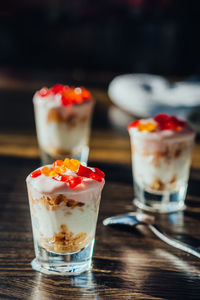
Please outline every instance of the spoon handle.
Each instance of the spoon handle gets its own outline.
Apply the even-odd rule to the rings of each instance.
[[[157,226],[149,224],[148,226],[153,233],[160,239],[164,242],[176,248],[186,252],[199,258],[200,258],[200,250],[197,248],[191,246],[187,244],[181,242],[168,236],[161,231]]]

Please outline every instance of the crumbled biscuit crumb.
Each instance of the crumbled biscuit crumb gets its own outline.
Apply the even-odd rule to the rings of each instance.
[[[163,191],[167,189],[174,190],[176,187],[177,176],[175,175],[174,174],[169,182],[167,182],[163,183],[159,178],[156,178],[152,184],[151,187],[151,189],[158,191]]]
[[[65,195],[61,194],[60,194],[53,198],[52,198],[48,196],[44,196],[38,200],[32,200],[34,204],[39,202],[43,204],[46,208],[46,209],[50,210],[56,210],[60,205],[64,205],[69,208],[72,209],[76,208],[74,207],[78,207],[80,208],[84,206],[86,204],[72,199],[68,199]]]
[[[155,179],[152,185],[151,186],[152,189],[159,191],[163,191],[165,188],[165,184],[159,179]]]
[[[50,251],[61,252],[74,252],[78,251],[82,249],[89,243],[90,239],[85,232],[81,232],[75,235],[74,234],[74,233],[69,231],[66,225],[61,225],[60,227],[61,231],[60,232],[55,234],[52,238],[47,238],[43,239],[46,241],[41,240],[40,242],[44,248],[45,248]]]
[[[68,115],[65,117],[61,115],[57,109],[53,108],[49,111],[47,119],[47,123],[54,122],[67,124],[66,125],[71,128],[77,126],[78,123],[83,123],[87,121],[88,121],[88,116],[83,116],[79,117],[79,115],[74,113],[72,113]]]

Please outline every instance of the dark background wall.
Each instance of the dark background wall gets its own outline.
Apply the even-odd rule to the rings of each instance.
[[[5,1],[0,7],[0,67],[11,67],[57,69],[63,70],[77,68],[89,70],[102,70],[118,72],[144,72],[159,73],[165,75],[188,75],[200,73],[200,61],[199,30],[200,16],[199,1],[177,0],[103,0],[99,1],[89,0],[42,0],[32,0],[26,1],[19,0],[17,1]]]

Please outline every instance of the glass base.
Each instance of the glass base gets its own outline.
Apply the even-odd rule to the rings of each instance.
[[[135,193],[136,198],[133,201],[134,205],[139,208],[143,210],[151,212],[166,213],[176,212],[177,211],[184,210],[185,207],[184,203],[187,189],[187,184],[182,185],[178,191],[170,192],[164,191],[166,192],[155,192],[155,193],[147,191],[146,190],[141,188],[138,184],[134,183]]]
[[[47,250],[39,245],[35,245],[36,257],[31,263],[32,268],[35,270],[45,274],[72,276],[78,275],[84,272],[89,270],[91,267],[91,260],[93,251],[94,241],[93,239],[88,246],[81,250],[77,252],[73,253],[59,253],[51,252]]]
[[[60,159],[64,160],[66,157],[71,158],[77,159],[78,160],[82,163],[85,163],[87,166],[89,152],[89,148],[90,147],[86,146],[84,147],[83,147],[81,152],[79,153],[72,153],[68,154],[68,153],[61,155],[58,154],[58,155],[53,156],[47,153],[42,149],[40,149],[41,155],[41,161],[43,165],[52,164],[55,160]]]

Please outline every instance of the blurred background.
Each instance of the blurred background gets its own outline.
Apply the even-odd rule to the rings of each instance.
[[[43,86],[49,86],[58,82],[66,84],[83,85],[90,89],[96,101],[93,123],[93,129],[103,128],[107,130],[111,128],[117,131],[123,129],[125,133],[127,123],[135,117],[139,117],[151,115],[160,111],[173,112],[190,120],[194,121],[196,128],[200,128],[199,120],[200,92],[199,80],[200,76],[200,47],[199,38],[200,8],[199,1],[191,0],[105,0],[98,1],[90,0],[46,0],[12,1],[8,0],[0,4],[0,100],[1,104],[0,117],[0,127],[2,131],[0,147],[0,153],[21,153],[21,149],[10,147],[20,142],[19,138],[27,134],[35,139],[35,134],[32,98],[35,91]],[[128,94],[135,95],[137,99],[129,99],[132,106],[124,107],[118,104],[127,100],[123,88],[119,99],[115,99],[112,92],[107,93],[109,84],[116,76],[131,73],[143,73],[160,75],[159,79],[169,79],[169,89],[173,88],[176,81],[192,82],[197,88],[195,96],[191,95],[191,89],[186,91],[188,96],[181,104],[182,90],[179,94],[179,104],[173,103],[176,94],[164,97],[164,91],[157,99],[153,105],[151,79],[139,79],[140,89],[145,90],[143,106],[139,112],[134,108],[139,105],[140,99],[134,83]],[[35,156],[38,150],[27,150],[30,143],[24,142],[26,155]],[[141,110],[146,106],[148,100],[148,111]],[[158,104],[159,100],[165,101]]]
[[[136,72],[155,73],[165,75],[187,76],[193,74],[198,75],[200,71],[200,47],[198,41],[200,8],[199,1],[191,0],[108,0],[95,1],[91,0],[47,0],[11,1],[1,2],[0,29],[0,61],[1,67],[12,67],[55,70],[74,70],[78,69],[124,73]]]

